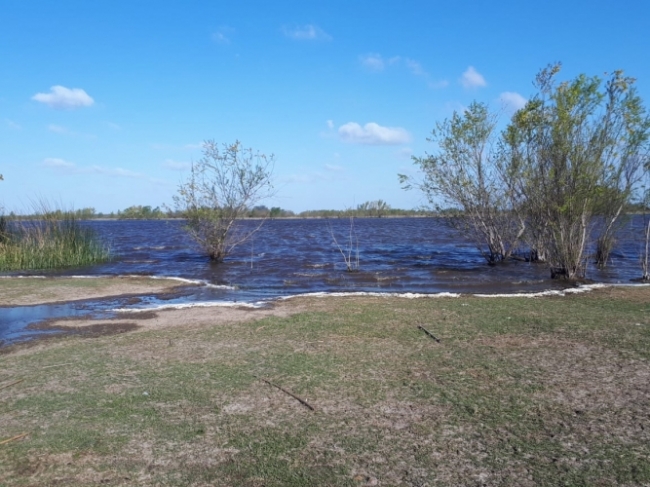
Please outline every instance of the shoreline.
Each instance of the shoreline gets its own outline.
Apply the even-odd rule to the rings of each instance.
[[[166,276],[119,275],[95,276],[76,275],[70,276],[17,275],[15,276],[0,276],[0,309],[31,306],[65,304],[96,299],[121,298],[155,295],[169,295],[193,287],[215,286],[201,280],[196,280],[178,277]],[[146,308],[119,308],[111,311],[136,313],[169,309],[183,309],[195,307],[240,307],[257,308],[267,304],[281,302],[298,298],[377,297],[385,298],[418,299],[471,297],[484,298],[534,298],[548,296],[562,296],[587,292],[604,288],[639,288],[650,287],[649,282],[632,282],[628,283],[589,283],[561,289],[548,289],[539,291],[504,293],[474,293],[441,291],[432,293],[381,291],[318,291],[276,296],[268,299],[255,301],[194,301],[186,303]],[[235,289],[230,286],[216,286],[224,289]]]
[[[59,338],[74,335],[93,337],[112,335],[125,332],[168,329],[182,326],[191,328],[230,322],[250,321],[270,316],[286,317],[304,311],[318,310],[328,312],[337,307],[337,303],[352,301],[363,303],[370,301],[384,302],[393,300],[397,303],[407,300],[484,300],[488,298],[515,299],[549,299],[591,294],[595,292],[645,295],[650,287],[649,283],[593,284],[559,290],[549,290],[538,292],[502,294],[437,293],[351,292],[315,292],[276,297],[267,301],[249,302],[223,301],[205,301],[169,304],[137,308],[126,307],[101,309],[82,315],[44,317],[12,332],[25,333],[25,337],[5,342],[0,338],[0,353],[4,354],[54,341]],[[163,301],[194,287],[205,286],[204,282],[181,278],[168,278],[152,276],[104,276],[100,277],[78,276],[53,277],[37,276],[0,277],[0,315],[3,309],[13,309],[81,304],[95,300],[109,300],[131,298],[135,301],[142,297],[157,296]]]

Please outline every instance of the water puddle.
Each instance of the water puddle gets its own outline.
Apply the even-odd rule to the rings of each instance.
[[[201,285],[196,287],[190,286],[179,291],[171,293],[135,296],[104,298],[72,302],[9,307],[0,307],[0,347],[48,335],[69,332],[62,328],[50,327],[46,324],[62,320],[69,321],[73,326],[75,320],[84,319],[99,320],[123,317],[124,313],[153,311],[201,306],[237,306],[260,307],[266,303],[250,301],[254,296],[247,293],[235,293],[233,289]]]

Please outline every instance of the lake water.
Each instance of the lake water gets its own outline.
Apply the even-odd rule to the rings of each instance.
[[[358,218],[354,220],[352,252],[352,260],[359,263],[359,272],[347,272],[345,261],[334,238],[347,256],[350,249],[351,219],[336,219],[279,219],[266,221],[253,238],[236,248],[222,264],[211,263],[183,230],[181,221],[99,221],[85,222],[97,231],[99,237],[110,245],[114,258],[111,262],[86,268],[50,272],[8,273],[4,275],[90,276],[141,275],[182,278],[188,281],[187,291],[171,300],[160,301],[155,296],[147,297],[136,303],[116,300],[99,300],[77,304],[0,308],[0,340],[9,341],[24,336],[24,327],[47,318],[89,314],[109,316],[111,309],[155,307],[196,303],[254,303],[299,294],[319,292],[441,293],[445,292],[489,294],[535,292],[561,288],[564,283],[550,279],[548,269],[542,265],[514,261],[500,266],[488,266],[473,244],[461,238],[439,218]],[[619,236],[619,243],[609,267],[602,271],[590,265],[587,277],[595,282],[612,283],[627,283],[641,275],[639,260],[642,244],[642,217],[634,217]],[[259,221],[241,221],[240,226],[258,225]]]

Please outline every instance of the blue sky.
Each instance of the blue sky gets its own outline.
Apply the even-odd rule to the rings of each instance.
[[[105,213],[132,206],[169,204],[191,161],[201,158],[201,143],[209,138],[225,144],[239,139],[244,145],[275,156],[275,198],[264,203],[297,211],[326,208],[343,209],[370,200],[383,199],[393,207],[414,208],[425,202],[419,193],[401,191],[396,174],[416,171],[410,158],[431,149],[425,140],[436,123],[478,99],[507,114],[535,92],[531,82],[539,69],[556,60],[563,63],[563,79],[582,73],[599,76],[619,68],[637,79],[637,87],[646,104],[650,101],[650,24],[650,4],[644,0],[594,1],[448,1],[356,2],[351,0],[258,2],[112,0],[74,1],[0,0],[0,175],[0,203],[7,211],[27,208],[34,199],[44,198],[66,207],[93,207]]]

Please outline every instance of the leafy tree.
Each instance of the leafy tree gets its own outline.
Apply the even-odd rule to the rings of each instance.
[[[504,134],[504,166],[512,186],[521,198],[527,221],[529,243],[549,264],[552,276],[572,279],[584,277],[586,269],[586,245],[595,233],[594,216],[598,214],[601,221],[596,236],[600,264],[606,262],[613,243],[614,230],[623,208],[629,201],[639,176],[650,128],[650,123],[640,99],[633,87],[634,80],[623,75],[622,71],[615,71],[603,88],[600,78],[581,75],[569,82],[555,83],[560,67],[557,63],[541,71],[535,80],[540,92],[515,114]]]
[[[461,114],[455,112],[451,118],[437,124],[428,141],[437,144],[437,151],[424,157],[414,157],[414,161],[420,168],[423,174],[423,181],[417,182],[404,175],[398,175],[405,189],[416,187],[424,192],[430,203],[437,205],[442,201],[457,210],[446,220],[462,233],[472,239],[489,264],[493,264],[507,259],[517,247],[525,228],[523,221],[514,210],[513,194],[498,170],[497,153],[494,144],[495,140],[496,116],[490,112],[486,104],[474,102]]]
[[[243,218],[256,203],[272,194],[272,174],[274,158],[249,149],[244,149],[239,141],[219,146],[215,141],[205,141],[203,148],[203,157],[192,165],[190,178],[180,185],[174,200],[176,207],[186,219],[186,228],[191,237],[199,244],[213,261],[220,262],[239,244],[246,240],[262,226],[263,220],[254,228],[248,230],[234,224],[238,219]]]

